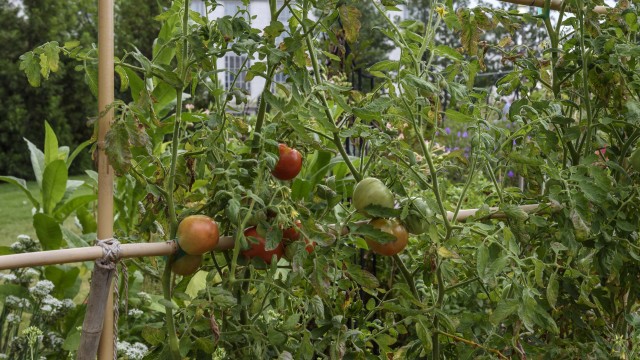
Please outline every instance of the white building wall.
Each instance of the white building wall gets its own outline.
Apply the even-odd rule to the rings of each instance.
[[[268,0],[251,0],[248,6],[248,10],[251,16],[248,20],[252,28],[264,29],[270,22],[270,12]],[[236,13],[237,6],[244,7],[242,1],[236,0],[228,0],[224,1],[218,1],[220,5],[216,7],[214,11],[209,14],[209,19],[214,19],[222,17],[226,15],[232,15]],[[250,83],[250,97],[255,100],[260,96],[265,84],[265,79],[260,77],[254,77]],[[203,0],[193,0],[191,5],[193,10],[204,12],[204,4]],[[389,54],[389,59],[396,60],[400,58],[400,49],[394,49]],[[405,11],[389,13],[392,18],[405,18]],[[218,69],[225,69],[225,58],[219,58],[217,61]],[[224,87],[225,76],[220,75]],[[282,2],[278,1],[280,7]],[[284,22],[286,20],[280,19]],[[233,53],[228,54],[233,55]]]

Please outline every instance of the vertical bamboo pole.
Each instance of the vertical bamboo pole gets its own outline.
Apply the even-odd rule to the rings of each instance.
[[[98,83],[99,87],[98,96],[98,105],[100,113],[104,111],[114,102],[114,0],[99,0],[98,9],[98,50],[99,54]],[[110,128],[114,115],[113,109],[109,109],[99,120],[98,143],[98,222],[97,235],[98,239],[107,239],[113,237],[113,191],[114,175],[105,153],[104,143],[106,134]],[[114,358],[113,339],[113,300],[112,291],[109,291],[109,296],[106,304],[103,327],[98,353],[98,360],[110,360]],[[105,285],[111,288],[111,280]]]

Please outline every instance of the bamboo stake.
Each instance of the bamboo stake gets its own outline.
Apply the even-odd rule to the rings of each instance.
[[[113,237],[113,194],[114,174],[106,156],[104,142],[114,117],[114,111],[110,107],[114,100],[114,0],[98,0],[98,53],[99,57],[98,72],[98,84],[99,88],[98,103],[99,112],[107,112],[99,119],[98,142],[98,223],[97,235],[98,239],[107,239]],[[104,315],[104,325],[98,349],[98,360],[109,360],[114,359],[113,308],[112,290],[111,277],[107,277],[101,285],[108,290],[106,299],[103,294],[96,294],[95,301],[100,302],[106,302],[103,307]],[[95,269],[103,269],[103,267],[95,266],[93,275],[97,274]],[[92,294],[90,293],[88,304],[91,304]],[[83,326],[87,325],[87,315],[85,315],[85,322]],[[114,270],[110,270],[112,276]]]
[[[538,7],[539,8],[544,8],[545,4],[545,0],[501,0],[499,1],[506,2],[521,5]],[[560,10],[562,6],[563,2],[562,0],[551,0],[550,5],[550,9],[555,10]],[[599,14],[606,14],[609,10],[609,8],[605,6],[596,6],[594,9],[595,12]]]
[[[0,256],[0,270],[37,266],[87,261],[101,259],[104,255],[104,250],[98,246],[89,247],[44,251]],[[120,258],[133,258],[153,256],[167,256],[177,252],[177,245],[175,241],[168,241],[164,242],[120,244]],[[525,213],[534,213],[548,208],[552,211],[556,211],[561,207],[547,204],[532,204],[519,206]],[[221,236],[214,251],[223,251],[233,249],[235,236]],[[475,215],[480,209],[467,209],[459,211],[456,221],[462,222]],[[506,214],[494,207],[489,209],[488,219],[497,219],[506,218]],[[341,231],[342,235],[346,235],[349,231],[348,227],[343,227]],[[453,213],[448,211],[448,219],[453,221]],[[329,229],[335,229],[336,225],[330,224]],[[366,220],[356,224],[365,224]]]

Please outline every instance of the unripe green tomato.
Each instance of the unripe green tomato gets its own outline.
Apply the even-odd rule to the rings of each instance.
[[[637,148],[631,155],[629,159],[631,166],[632,169],[636,172],[640,172],[640,148]]]
[[[433,212],[424,199],[417,197],[414,197],[403,200],[402,204],[404,206],[406,202],[410,202],[408,214],[404,220],[404,223],[409,233],[417,235],[422,234],[428,231],[430,223],[430,219],[434,216]]]
[[[393,194],[386,186],[383,182],[376,178],[369,177],[362,180],[355,186],[352,198],[353,206],[359,211],[367,215],[364,209],[370,205],[376,205],[388,208],[394,208],[394,198]]]

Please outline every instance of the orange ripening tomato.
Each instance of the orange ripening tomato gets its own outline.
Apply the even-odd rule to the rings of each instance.
[[[217,223],[210,217],[203,215],[191,215],[182,220],[178,227],[177,233],[178,245],[186,254],[193,255],[201,255],[215,248],[219,240],[219,232]]]
[[[173,261],[171,265],[171,271],[178,275],[186,276],[195,273],[199,268],[202,262],[203,256],[201,255],[189,255],[185,253],[177,255]]]
[[[395,236],[396,240],[385,243],[381,243],[369,237],[365,237],[365,240],[371,250],[377,254],[387,256],[392,256],[401,252],[408,244],[408,233],[406,229],[398,220],[394,219],[389,220],[387,219],[376,219],[369,222],[373,227],[379,230]]]
[[[301,233],[297,228],[302,228],[302,224],[300,220],[295,220],[295,227],[291,227],[284,230],[282,237],[285,242],[289,242],[296,241],[300,239]],[[316,245],[316,243],[305,238],[304,240],[306,244],[305,248],[308,253],[312,253]]]

